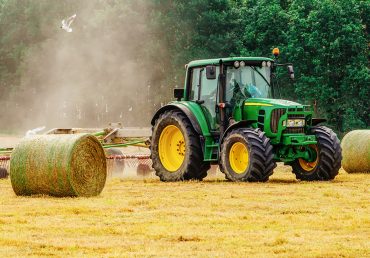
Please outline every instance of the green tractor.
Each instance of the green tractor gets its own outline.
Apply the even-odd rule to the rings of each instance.
[[[177,100],[171,102],[157,111],[152,120],[151,157],[156,174],[162,181],[201,180],[206,176],[211,164],[218,164],[228,180],[235,181],[266,182],[272,174],[277,162],[283,162],[291,167],[298,180],[333,180],[340,169],[342,157],[340,143],[335,133],[329,128],[319,125],[324,119],[314,118],[311,106],[274,98],[276,89],[273,83],[277,67],[287,65],[291,78],[294,78],[293,66],[289,64],[278,64],[276,59],[257,57],[235,57],[192,61],[186,66],[186,77],[184,89],[175,89],[174,95]],[[274,56],[278,57],[278,49],[274,49]]]

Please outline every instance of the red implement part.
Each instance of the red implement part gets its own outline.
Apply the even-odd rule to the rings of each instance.
[[[9,171],[10,156],[0,156],[0,179],[3,178],[7,178],[9,174],[8,175]]]

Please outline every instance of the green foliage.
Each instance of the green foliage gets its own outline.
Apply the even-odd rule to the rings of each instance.
[[[273,48],[276,47],[280,47],[284,51],[284,47],[288,41],[287,29],[287,25],[289,21],[289,17],[286,11],[281,6],[278,0],[271,1],[267,0],[256,1],[254,0],[248,0],[242,10],[241,14],[244,19],[242,19],[244,30],[242,35],[243,39],[243,45],[239,45],[239,51],[241,55],[252,56],[263,56],[270,55]]]
[[[169,52],[172,61],[170,66],[172,69],[167,71],[173,75],[168,77],[170,83],[182,84],[184,77],[184,65],[192,60],[216,57],[233,56],[239,54],[237,46],[242,43],[239,35],[242,33],[242,27],[240,26],[241,16],[238,9],[239,1],[219,0],[210,1],[208,0],[183,1],[179,0],[165,0],[163,1],[155,1],[157,19],[163,33],[161,34],[163,42],[169,48]]]
[[[289,9],[290,20],[289,25],[289,40],[286,54],[291,61],[296,64],[298,77],[295,86],[295,92],[299,99],[318,104],[318,113],[328,118],[330,124],[338,131],[343,132],[355,128],[364,128],[369,125],[369,74],[367,56],[368,47],[361,16],[363,6],[361,2],[354,0],[342,0],[338,1],[328,0],[318,0],[312,1],[296,0],[291,5]]]

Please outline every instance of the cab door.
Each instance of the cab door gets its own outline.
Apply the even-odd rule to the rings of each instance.
[[[190,96],[190,100],[193,100],[200,104],[203,112],[207,120],[209,127],[210,131],[217,131],[219,128],[219,124],[218,113],[216,113],[216,109],[218,90],[217,91],[218,83],[219,67],[216,67],[216,71],[215,79],[207,79],[206,72],[206,67],[198,67],[192,69],[191,77],[190,84],[191,82],[190,89],[191,87]]]

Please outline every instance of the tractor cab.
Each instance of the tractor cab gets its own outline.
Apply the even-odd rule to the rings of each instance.
[[[271,71],[274,61],[268,58],[235,57],[237,58],[226,58],[206,60],[201,60],[190,62],[187,66],[187,75],[184,95],[181,97],[186,101],[194,101],[200,105],[209,124],[210,130],[217,134],[217,132],[228,126],[230,122],[235,120],[234,116],[240,117],[240,111],[245,100],[251,98],[273,98],[273,91],[271,83]],[[224,109],[224,122],[221,117],[222,113],[221,109]]]

